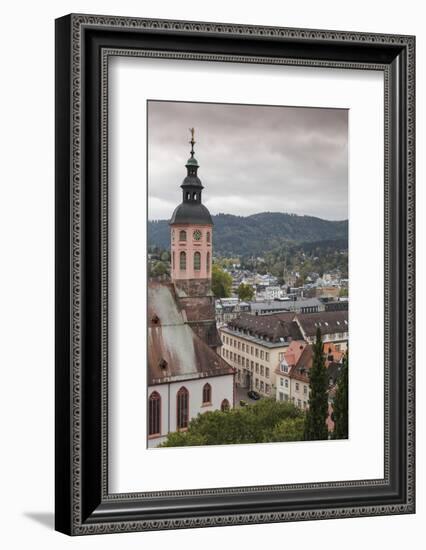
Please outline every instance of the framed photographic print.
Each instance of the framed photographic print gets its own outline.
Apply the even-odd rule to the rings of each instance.
[[[56,21],[56,529],[70,535],[414,513],[414,106],[414,36],[403,36],[70,14]]]

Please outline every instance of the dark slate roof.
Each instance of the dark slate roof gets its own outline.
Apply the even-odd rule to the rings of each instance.
[[[270,310],[270,311],[274,310],[285,311],[290,311],[290,301],[273,301],[272,300],[268,301],[253,302],[250,304],[251,310],[254,312]]]
[[[298,326],[294,319],[294,313],[286,312],[267,315],[258,315],[242,314],[237,318],[228,323],[228,327],[232,329],[238,329],[261,338],[266,338],[273,343],[285,341],[303,339],[302,335]]]
[[[169,223],[170,225],[177,224],[185,224],[214,225],[209,211],[202,203],[191,203],[183,202],[177,206],[173,213]]]
[[[325,312],[297,314],[297,319],[301,328],[305,334],[309,337],[315,336],[318,326],[320,329],[322,334],[328,334],[348,332],[349,328],[348,315],[348,311],[325,311]]]
[[[176,301],[173,285],[156,282],[149,282],[148,287],[148,384],[152,385],[182,380],[202,378],[221,375],[234,374],[234,369],[201,339],[184,320]]]
[[[204,189],[203,188],[203,186],[199,177],[197,176],[191,175],[187,175],[184,179],[181,185],[181,188],[191,187]]]

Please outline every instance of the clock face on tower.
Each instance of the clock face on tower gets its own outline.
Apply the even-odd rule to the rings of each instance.
[[[193,234],[193,236],[194,240],[199,241],[201,238],[201,232],[199,230],[195,230]]]

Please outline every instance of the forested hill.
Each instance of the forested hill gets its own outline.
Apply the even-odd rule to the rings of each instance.
[[[215,254],[225,256],[260,255],[285,243],[316,242],[326,240],[346,240],[348,236],[348,221],[331,221],[309,216],[301,216],[293,214],[265,212],[244,217],[227,214],[221,214],[212,216],[214,224],[213,243]],[[170,245],[170,229],[168,225],[168,220],[148,221],[148,245],[167,249]]]

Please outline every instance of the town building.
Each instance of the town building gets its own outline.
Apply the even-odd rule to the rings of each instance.
[[[154,447],[164,441],[169,432],[186,430],[191,419],[204,412],[211,410],[227,410],[235,405],[235,371],[219,354],[221,343],[216,324],[214,299],[211,287],[211,271],[213,247],[213,224],[209,211],[202,203],[202,184],[198,176],[198,163],[194,155],[194,136],[192,132],[190,159],[186,162],[187,174],[181,186],[183,195],[182,202],[174,211],[170,221],[171,241],[171,280],[149,280],[148,288],[148,447]]]
[[[250,313],[250,303],[242,301],[235,297],[236,298],[221,298],[217,299],[215,303],[216,313],[216,320],[218,327],[231,321],[243,313]]]
[[[325,302],[316,298],[298,298],[294,295],[293,299],[278,299],[271,301],[258,301],[250,303],[250,312],[254,315],[263,315],[269,313],[285,312],[304,313],[314,313],[326,311],[327,307]],[[330,310],[344,309],[348,309],[346,301],[346,307],[334,308],[330,308]]]
[[[336,300],[332,299],[322,300],[322,302],[324,305],[325,311],[348,311],[349,307],[349,302],[347,298],[341,298]]]
[[[250,303],[250,310],[251,314],[256,315],[264,315],[269,313],[288,312],[290,309],[290,300],[269,300],[267,301],[258,301]]]
[[[324,287],[322,279],[321,282],[310,288],[304,290],[304,296],[311,298],[338,298],[340,293],[340,288],[337,284],[332,286],[333,285],[328,285]]]
[[[279,286],[273,285],[269,285],[267,286],[263,286],[262,290],[256,291],[256,301],[260,301],[263,300],[268,301],[278,299],[283,297],[284,293],[283,289]]]
[[[309,397],[309,370],[312,366],[312,362],[313,354],[311,345],[301,340],[292,342],[284,354],[276,371],[276,399],[279,401],[287,401],[304,410],[308,407]]]
[[[276,399],[280,401],[287,401],[304,410],[308,408],[309,402],[309,372],[312,367],[313,361],[313,350],[312,345],[303,340],[301,341],[293,341],[284,353],[284,355],[276,370]],[[341,370],[344,353],[332,343],[325,343],[323,346],[325,365],[327,369],[329,402],[331,407],[335,393],[336,383]],[[332,429],[331,418],[328,422],[329,429]]]
[[[301,298],[294,300],[289,300],[286,306],[288,311],[292,311],[298,313],[315,313],[325,311],[325,306],[323,302],[317,298]]]
[[[282,359],[284,352],[293,340],[303,339],[293,313],[286,312],[269,315],[261,315],[257,316],[244,314],[219,329],[222,342],[222,358],[236,369],[236,381],[237,385],[248,390],[252,389],[258,391],[262,396],[274,397],[276,385],[276,367]]]
[[[296,315],[295,319],[302,334],[303,339],[310,344],[314,343],[316,337],[317,329],[320,329],[323,342],[328,343],[332,342],[336,344],[341,351],[346,351],[348,345],[349,331],[348,310],[342,311],[327,311],[316,313],[301,313]]]
[[[285,354],[290,353],[290,362],[286,361],[288,366],[296,365],[292,354],[296,354],[296,346],[306,347],[315,342],[317,327],[321,330],[327,362],[332,360],[328,357],[333,355],[333,361],[340,361],[348,343],[348,311],[329,312],[307,313],[284,312],[262,315],[242,315],[219,329],[222,342],[222,357],[236,369],[236,383],[240,388],[254,389],[264,396],[275,396],[280,400],[281,383],[277,378],[280,365],[285,360]],[[300,379],[295,382],[293,396],[303,404],[303,396],[298,394],[299,390],[295,384],[308,383],[303,377],[306,372],[299,369],[300,364],[297,371]],[[303,361],[307,361],[310,352],[306,351]]]

